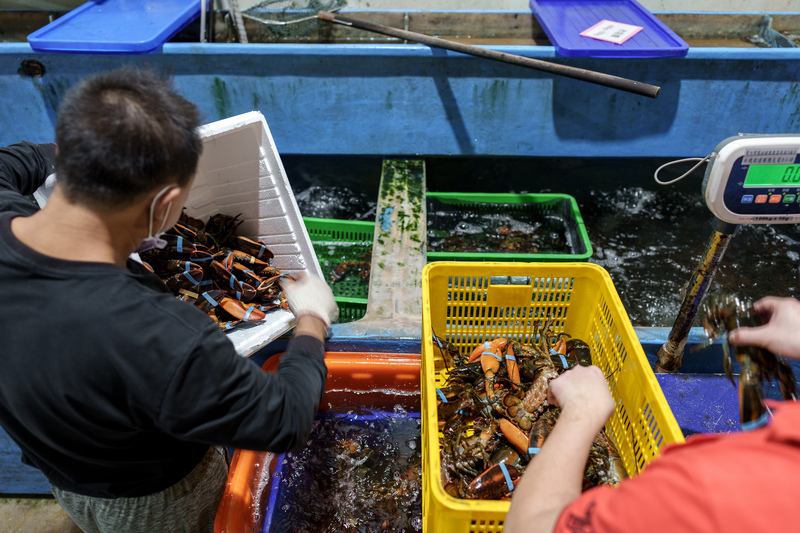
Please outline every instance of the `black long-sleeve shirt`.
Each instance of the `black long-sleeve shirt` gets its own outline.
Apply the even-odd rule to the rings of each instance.
[[[229,340],[209,318],[192,306],[175,299],[157,277],[132,260],[125,268],[109,263],[67,261],[39,254],[16,239],[9,228],[13,217],[30,215],[39,208],[26,197],[39,187],[52,170],[47,150],[27,142],[0,149],[0,302],[0,424],[23,451],[23,461],[40,469],[54,486],[77,493],[101,497],[141,496],[163,490],[181,479],[197,465],[210,444],[283,452],[305,442],[325,387],[324,343],[304,335],[292,339],[276,374],[264,374],[256,365],[238,356]]]

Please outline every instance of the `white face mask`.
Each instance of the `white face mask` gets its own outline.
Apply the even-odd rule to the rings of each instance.
[[[154,211],[156,203],[161,196],[174,186],[170,185],[163,188],[154,198],[150,206],[149,221],[148,235],[140,244],[134,253],[141,253],[156,248],[163,249],[168,243],[159,237],[164,233],[164,226],[168,218],[172,203],[171,201],[167,207],[161,225],[155,234],[153,232]]]

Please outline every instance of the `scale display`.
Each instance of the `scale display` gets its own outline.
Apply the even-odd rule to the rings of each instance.
[[[800,164],[794,164],[790,165],[750,165],[744,180],[744,187],[774,187],[795,186],[800,185]]]
[[[771,224],[800,222],[800,135],[741,135],[726,139],[716,147],[710,158],[703,183],[703,194],[709,208],[716,217],[731,224]]]

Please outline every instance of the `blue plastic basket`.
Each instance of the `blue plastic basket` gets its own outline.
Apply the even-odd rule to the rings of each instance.
[[[687,55],[689,45],[645,8],[635,0],[530,0],[531,9],[558,53],[565,56],[623,58],[679,57]],[[618,44],[579,35],[584,31],[604,20],[644,27],[641,31],[622,44]]]

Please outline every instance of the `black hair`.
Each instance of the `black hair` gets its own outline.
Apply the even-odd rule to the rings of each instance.
[[[87,78],[68,91],[59,108],[56,126],[56,141],[58,148],[55,169],[68,199],[73,202],[109,208],[129,205],[158,187],[174,183],[185,187],[196,171],[202,147],[197,131],[199,124],[199,113],[196,106],[175,92],[167,79],[151,71],[126,67]]]

